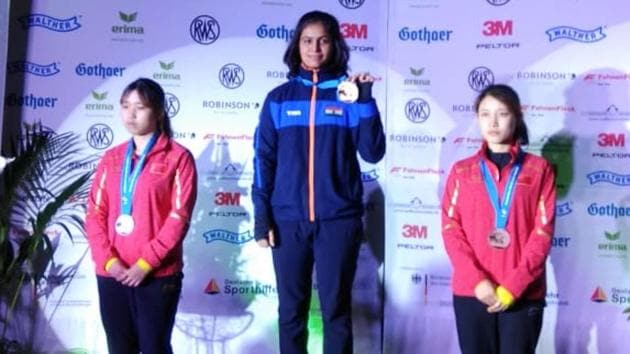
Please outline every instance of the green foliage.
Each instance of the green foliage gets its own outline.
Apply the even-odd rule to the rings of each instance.
[[[71,167],[85,165],[89,167],[95,158],[81,159],[79,146],[79,136],[71,132],[59,134],[46,130],[39,124],[25,126],[24,130],[12,142],[16,155],[14,161],[6,166],[0,177],[0,196],[2,200],[0,204],[0,300],[4,305],[0,317],[0,322],[3,326],[0,339],[0,352],[6,349],[7,345],[15,346],[16,342],[6,338],[7,330],[11,323],[12,312],[22,296],[24,286],[30,284],[33,288],[30,294],[36,294],[37,286],[44,277],[46,271],[53,262],[54,248],[48,233],[50,227],[61,230],[61,234],[73,241],[73,235],[84,234],[83,218],[91,174]],[[36,306],[37,297],[33,295],[32,304]]]

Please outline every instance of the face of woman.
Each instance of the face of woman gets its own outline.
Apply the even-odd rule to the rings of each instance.
[[[157,129],[157,117],[154,116],[154,112],[149,106],[145,105],[141,97],[135,89],[121,99],[121,114],[123,122],[127,130],[134,136],[144,136],[154,133]]]
[[[299,48],[301,61],[303,65],[310,69],[320,69],[323,64],[329,59],[332,49],[331,41],[329,36],[321,23],[313,23],[304,27],[299,40]]]
[[[488,95],[480,102],[477,114],[482,136],[492,150],[494,146],[505,145],[511,145],[516,125],[516,118],[504,103],[493,97]]]

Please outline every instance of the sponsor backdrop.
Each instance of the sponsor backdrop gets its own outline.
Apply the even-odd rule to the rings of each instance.
[[[386,125],[388,149],[385,160],[378,165],[362,164],[366,210],[366,233],[354,287],[355,353],[458,353],[450,288],[451,270],[440,236],[439,202],[445,176],[453,162],[475,152],[480,142],[471,104],[476,94],[489,83],[509,83],[520,92],[532,142],[527,149],[548,158],[558,170],[557,228],[547,270],[549,285],[540,353],[626,353],[630,327],[622,311],[630,302],[628,247],[630,237],[630,156],[628,128],[630,123],[630,20],[625,1],[561,1],[477,0],[462,2],[439,0],[328,0],[317,2],[318,8],[336,14],[352,51],[351,68],[355,72],[368,70],[381,79],[375,86],[375,94]],[[6,69],[7,84],[3,122],[5,133],[23,122],[41,122],[58,132],[74,131],[83,137],[86,160],[129,138],[119,120],[118,98],[125,85],[139,76],[151,77],[163,85],[176,138],[196,155],[199,174],[199,198],[185,246],[185,281],[173,338],[176,353],[273,353],[277,352],[276,289],[269,250],[260,249],[252,240],[253,221],[250,194],[253,152],[252,137],[266,92],[287,79],[281,58],[299,15],[313,8],[313,2],[294,0],[83,2],[13,1],[9,22],[11,37]],[[85,240],[59,237],[56,261],[40,299],[39,345],[47,351],[105,352],[93,268]],[[322,328],[316,291],[313,298],[309,345],[314,354],[321,350]],[[94,162],[69,165],[68,169],[92,170]]]

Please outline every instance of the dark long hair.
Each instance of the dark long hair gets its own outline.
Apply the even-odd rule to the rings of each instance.
[[[474,104],[475,112],[479,112],[479,106],[481,102],[485,97],[490,96],[498,100],[504,104],[515,118],[516,120],[515,130],[512,138],[520,144],[525,145],[529,144],[528,130],[524,119],[519,96],[513,88],[507,85],[502,84],[488,85],[477,97]]]
[[[328,13],[320,11],[313,11],[305,14],[300,18],[296,27],[295,32],[288,45],[283,58],[284,62],[289,67],[289,77],[295,77],[299,72],[301,61],[299,46],[301,34],[306,26],[316,23],[320,23],[329,37],[331,44],[331,51],[330,56],[326,62],[322,64],[322,69],[335,75],[344,75],[348,70],[348,63],[350,52],[346,42],[341,34],[338,20],[332,15]]]
[[[157,131],[165,134],[169,137],[173,136],[170,120],[166,111],[165,100],[165,94],[163,88],[156,82],[147,78],[139,78],[126,86],[121,96],[121,102],[131,92],[135,90],[137,92],[144,104],[150,107],[157,118]]]

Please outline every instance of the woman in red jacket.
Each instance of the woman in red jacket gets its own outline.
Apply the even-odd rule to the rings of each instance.
[[[126,86],[121,98],[121,113],[124,126],[131,135],[131,139],[107,151],[97,167],[89,197],[86,221],[87,235],[96,269],[101,314],[110,353],[172,353],[170,340],[182,283],[182,241],[187,231],[196,198],[197,177],[194,159],[188,150],[173,140],[169,120],[164,108],[165,97],[163,89],[155,81],[141,78]]]
[[[554,229],[556,192],[553,167],[543,158],[523,151],[520,146],[529,143],[518,94],[510,87],[505,85],[491,85],[481,92],[475,103],[478,121],[484,142],[477,154],[455,163],[450,172],[442,202],[442,229],[445,246],[454,269],[452,281],[456,322],[461,353],[534,353],[541,329],[546,286],[545,277],[545,262],[550,250]]]

